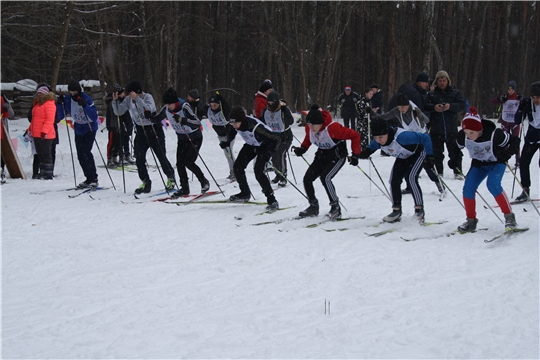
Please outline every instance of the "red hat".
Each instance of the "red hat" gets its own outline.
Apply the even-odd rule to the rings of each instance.
[[[472,105],[469,109],[468,113],[466,113],[463,119],[462,124],[462,129],[464,130],[481,131],[483,127],[482,126],[482,121],[480,117],[477,112],[477,109],[473,106]]]

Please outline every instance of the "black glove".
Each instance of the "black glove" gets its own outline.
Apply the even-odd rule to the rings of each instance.
[[[373,151],[369,149],[364,149],[358,156],[359,159],[364,159],[362,160],[368,159],[373,152]]]
[[[427,155],[424,160],[423,164],[425,168],[427,168],[431,169],[434,167],[435,163],[435,159],[433,155]]]
[[[292,149],[296,156],[302,156],[307,150],[307,149],[300,146],[301,147],[297,147],[293,146]]]
[[[178,123],[180,123],[181,119],[180,120],[180,115],[176,114],[173,115],[174,120]]]
[[[414,111],[415,116],[418,118],[420,118],[422,112],[421,111],[419,108],[415,108]]]
[[[365,108],[365,112],[367,113],[371,113],[372,112],[372,108],[370,106],[366,106]]]
[[[148,110],[144,110],[144,115],[146,119],[152,119],[152,112]]]
[[[522,95],[518,95],[517,98],[517,100],[521,101],[523,98],[523,96]]]
[[[87,105],[86,102],[82,96],[79,96],[77,99],[77,104],[78,102],[79,106],[84,107]]]
[[[219,145],[222,149],[226,149],[226,148],[230,147],[230,141],[221,141],[219,144]]]
[[[447,164],[449,168],[453,170],[457,168],[458,168],[459,164],[459,159],[457,159],[453,158],[455,159],[450,159]]]
[[[59,104],[63,104],[64,102],[64,95],[62,94],[60,94],[57,99],[57,103]]]
[[[500,162],[506,163],[513,155],[514,154],[511,154],[506,151],[501,151],[497,156],[497,160]]]
[[[506,95],[503,95],[499,96],[498,100],[501,102],[505,102],[507,101],[507,97]]]
[[[357,154],[353,154],[352,156],[348,157],[348,160],[351,166],[358,166],[359,161],[359,155]]]

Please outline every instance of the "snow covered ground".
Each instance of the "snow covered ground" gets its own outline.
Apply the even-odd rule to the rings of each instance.
[[[440,225],[421,227],[412,221],[413,203],[411,195],[404,195],[404,218],[401,223],[372,227],[391,211],[391,204],[360,170],[347,164],[334,179],[343,207],[343,216],[366,218],[306,227],[321,220],[330,207],[320,181],[315,184],[321,207],[320,217],[258,226],[250,224],[296,216],[308,203],[291,184],[275,192],[281,207],[294,207],[271,214],[257,215],[265,209],[262,205],[214,204],[174,205],[150,201],[148,196],[136,204],[131,193],[140,183],[136,173],[125,173],[125,194],[121,171],[110,170],[116,191],[103,167],[98,168],[100,185],[112,188],[69,199],[77,191],[60,191],[75,186],[66,127],[61,125],[54,181],[8,179],[1,189],[2,217],[2,358],[453,358],[539,358],[539,217],[530,203],[513,206],[519,225],[531,227],[527,232],[488,244],[483,241],[504,231],[500,220],[477,198],[479,227],[489,229],[472,234],[445,236],[465,220],[464,208],[449,194],[441,203],[435,186],[423,172],[420,181],[425,196],[426,221],[448,221]],[[214,132],[205,130],[201,155],[217,180],[223,181],[229,170]],[[17,151],[27,175],[31,179],[31,150],[19,141]],[[376,155],[372,157],[386,184],[393,159]],[[291,156],[298,187],[303,191],[302,178],[308,165],[300,158]],[[172,130],[166,130],[168,158],[175,164],[176,138]],[[533,178],[532,197],[539,198],[538,153],[531,165]],[[460,199],[463,182],[454,179],[447,167],[444,180]],[[26,119],[10,121],[11,138],[21,135],[28,124]],[[249,165],[248,176],[252,192],[260,202],[264,197]],[[157,170],[152,169],[153,195],[164,190]],[[382,186],[369,161],[360,161],[361,168]],[[105,158],[107,131],[99,132],[97,140]],[[508,172],[503,179],[505,190],[511,195],[513,177]],[[238,191],[235,182],[221,187],[227,197]],[[483,183],[479,191],[491,206],[496,204]],[[365,235],[390,228],[399,230],[377,237]],[[76,182],[85,180],[75,156]],[[294,126],[295,137],[302,139],[304,128]],[[198,181],[191,183],[192,194],[200,190]],[[426,237],[415,242],[405,242],[401,238]],[[94,145],[96,164],[104,164]],[[314,147],[305,156],[308,161],[313,159]],[[221,194],[202,200],[225,199]],[[465,153],[465,172],[471,163]],[[238,138],[235,153],[243,142]],[[155,164],[149,152],[148,163]],[[520,193],[517,183],[514,198]]]

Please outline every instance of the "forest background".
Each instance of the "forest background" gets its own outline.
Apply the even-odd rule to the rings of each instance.
[[[359,1],[349,2],[319,1],[269,2],[213,1],[137,1],[115,2],[92,1],[68,2],[33,1],[29,2],[1,1],[1,82],[10,82],[27,79],[51,84],[67,84],[70,79],[98,79],[104,93],[110,92],[115,82],[124,85],[133,80],[140,80],[144,90],[153,94],[159,106],[162,92],[172,85],[183,98],[190,89],[197,88],[205,100],[217,88],[233,104],[243,105],[251,113],[254,95],[263,80],[269,78],[293,111],[305,110],[313,103],[334,108],[344,86],[349,85],[360,94],[367,85],[377,83],[384,92],[386,104],[402,83],[412,83],[419,71],[426,71],[432,77],[442,68],[449,73],[452,82],[483,115],[495,110],[488,99],[504,93],[509,80],[517,80],[519,94],[528,95],[530,83],[540,80],[540,7],[536,1],[517,2],[509,1]]]

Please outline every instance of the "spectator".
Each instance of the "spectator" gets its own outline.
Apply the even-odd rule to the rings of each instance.
[[[373,111],[378,114],[382,114],[385,112],[383,111],[384,97],[382,91],[383,90],[380,90],[377,84],[373,84],[369,87],[371,88],[373,92],[373,96],[371,100],[372,104]]]
[[[270,92],[273,91],[273,85],[270,79],[266,79],[260,86],[258,91],[255,95],[254,106],[254,117],[260,118],[262,111],[266,108],[267,104],[267,97]]]
[[[346,86],[343,93],[339,96],[338,100],[339,106],[341,110],[341,116],[344,122],[344,126],[351,129],[356,130],[356,122],[357,110],[356,106],[358,101],[360,100],[360,96],[355,92],[353,92],[351,86]]]

